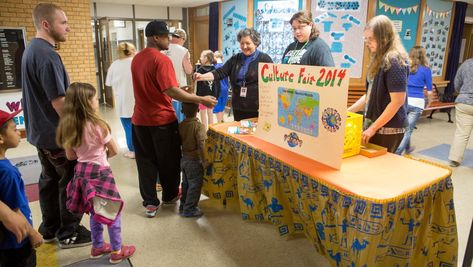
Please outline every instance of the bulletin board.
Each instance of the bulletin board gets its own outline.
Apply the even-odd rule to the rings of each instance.
[[[339,0],[335,1],[313,0],[311,9],[317,29],[320,31],[320,36],[330,47],[335,63],[335,67],[350,68],[350,73],[352,78],[361,78],[363,67],[363,53],[359,53],[364,49],[363,32],[366,25],[366,20],[368,9],[368,1],[364,0]]]
[[[401,1],[397,0],[378,0],[377,2],[376,15],[385,15],[391,19],[394,23],[398,32],[399,32],[400,38],[407,52],[409,52],[412,47],[415,46],[418,25],[419,15],[421,11],[420,4],[420,0],[405,0]]]
[[[446,67],[445,63],[447,59],[448,44],[453,3],[449,2],[427,0],[425,9],[424,10],[424,17],[423,22],[421,44],[426,50],[428,60],[433,76],[442,76],[443,71]]]
[[[294,13],[298,12],[302,7],[302,0],[254,0],[254,7],[255,12],[254,23],[254,28],[260,33],[262,42],[259,49],[270,56],[275,63],[280,63],[283,54],[288,45],[294,41],[292,32],[292,28],[289,22]]]
[[[222,42],[222,53],[225,61],[235,54],[240,53],[240,46],[237,40],[237,35],[239,31],[247,27],[247,18],[246,14],[248,13],[247,2],[239,0],[237,1],[222,2],[221,11],[222,16],[221,25],[223,39]]]
[[[0,71],[0,92],[12,90],[22,90],[21,77],[21,63],[22,57],[26,44],[25,40],[26,36],[25,28],[13,28],[0,26],[0,69],[3,71]]]

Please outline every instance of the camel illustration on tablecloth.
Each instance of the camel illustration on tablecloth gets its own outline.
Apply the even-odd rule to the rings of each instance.
[[[212,182],[213,184],[218,186],[219,187],[224,185],[224,181],[223,176],[222,178],[216,179],[212,179]]]
[[[361,243],[357,238],[355,238],[352,244],[351,248],[356,255],[358,257],[359,257],[359,253],[366,248],[369,243],[367,240],[363,239]]]
[[[341,253],[339,252],[335,254],[334,255],[332,250],[328,250],[329,255],[336,263],[337,267],[339,267],[339,263],[341,262]]]
[[[242,196],[240,196],[240,197],[245,204],[247,208],[249,208],[253,209],[254,207],[254,203],[250,198],[246,198]]]

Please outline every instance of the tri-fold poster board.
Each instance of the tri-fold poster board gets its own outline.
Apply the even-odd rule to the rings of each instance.
[[[259,63],[259,115],[256,136],[266,141],[327,165],[336,169],[340,169],[344,148],[344,144],[349,76],[348,69],[339,68]]]

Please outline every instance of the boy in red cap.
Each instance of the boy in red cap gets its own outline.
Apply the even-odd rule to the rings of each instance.
[[[25,192],[23,180],[19,171],[9,160],[5,158],[5,154],[8,149],[18,147],[21,138],[20,134],[13,119],[22,109],[10,114],[4,111],[0,110],[0,201],[7,205],[13,211],[27,219],[29,223],[27,238],[18,243],[17,239],[14,234],[1,225],[0,229],[0,233],[3,238],[0,241],[0,266],[36,266],[36,253],[34,248],[39,247],[43,242],[43,238],[32,226],[32,217]]]

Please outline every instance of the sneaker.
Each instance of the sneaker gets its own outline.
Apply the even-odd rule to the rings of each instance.
[[[110,244],[105,242],[101,248],[96,248],[92,246],[90,258],[98,258],[105,254],[108,254],[112,252],[112,248]]]
[[[168,201],[164,201],[163,199],[163,204],[176,204],[179,199],[180,199],[181,195],[182,194],[178,193],[177,196],[172,199]]]
[[[159,206],[160,205],[156,206],[152,205],[148,205],[144,208],[146,209],[145,213],[148,218],[154,218],[157,214]]]
[[[122,246],[121,250],[116,252],[115,251],[110,254],[110,258],[109,262],[112,264],[116,264],[119,263],[125,259],[126,259],[132,256],[136,250],[135,246],[131,245],[129,246]]]
[[[201,217],[203,214],[203,212],[198,208],[197,207],[194,211],[190,212],[184,212],[180,215],[183,217],[189,218],[196,217]]]
[[[459,162],[451,160],[449,164],[450,167],[457,167],[461,164]]]
[[[59,246],[61,249],[65,249],[79,247],[87,246],[92,244],[90,231],[80,224],[76,231],[71,237],[61,240],[59,240]]]
[[[49,243],[53,243],[57,241],[57,236],[56,238],[55,234],[44,234],[43,237],[44,243],[48,244]]]

